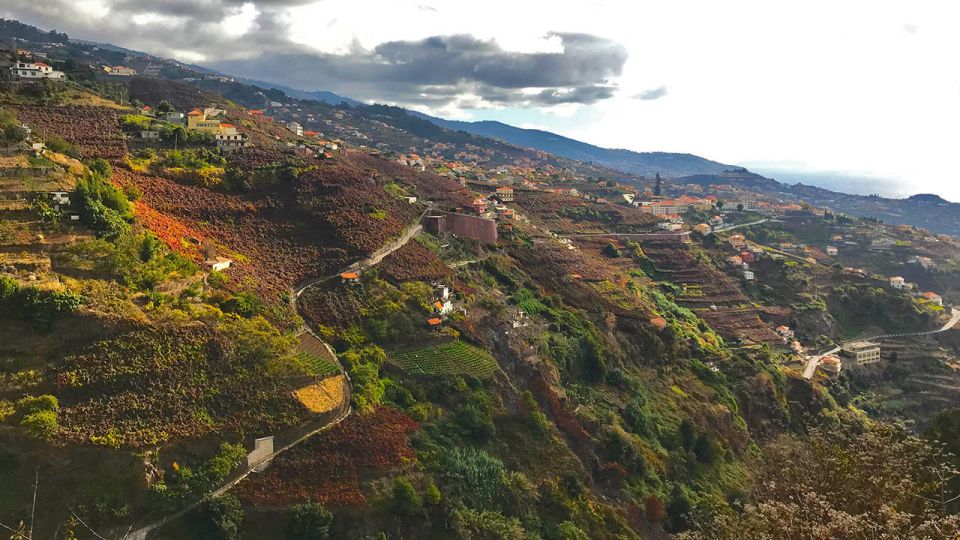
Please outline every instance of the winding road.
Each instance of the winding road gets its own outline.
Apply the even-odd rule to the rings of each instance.
[[[268,462],[277,456],[302,443],[319,433],[330,429],[342,422],[353,412],[349,404],[342,413],[330,421],[309,429],[304,433],[259,461],[234,472],[222,485],[206,494],[200,499],[187,506],[152,523],[135,530],[130,530],[121,536],[125,540],[145,540],[151,532],[195,509],[207,499],[221,496],[247,477],[260,465]],[[320,277],[301,284],[296,289],[291,297],[291,305],[302,318],[299,300],[304,291],[313,286],[337,276],[341,273],[366,269],[377,265],[386,257],[405,245],[422,231],[422,220],[433,207],[433,203],[428,203],[427,207],[414,222],[407,227],[399,237],[390,241],[366,257],[347,266],[330,275]],[[319,339],[306,322],[304,317],[303,330],[309,332]],[[348,405],[350,400],[349,383],[345,395]],[[349,377],[341,366],[341,370],[349,381]]]
[[[866,338],[859,339],[856,341],[870,341],[897,338],[926,336],[941,333],[951,329],[960,321],[960,309],[955,308],[951,308],[951,317],[941,328],[927,331],[880,335]],[[825,352],[807,357],[807,363],[803,375],[807,379],[811,379],[824,356],[835,354],[842,349],[838,346]]]

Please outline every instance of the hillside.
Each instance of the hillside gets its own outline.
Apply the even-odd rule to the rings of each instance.
[[[719,173],[731,167],[690,154],[659,152],[636,152],[628,150],[603,148],[549,132],[540,130],[519,128],[495,121],[482,121],[472,122],[448,120],[418,113],[412,113],[450,130],[460,131],[501,140],[517,146],[535,149],[578,161],[591,162],[614,169],[649,177],[659,173],[663,176],[676,177],[698,174]]]
[[[438,126],[388,106],[339,107],[164,63],[158,77],[107,74],[100,63],[121,61],[138,69],[162,61],[76,43],[55,47],[35,32],[27,48],[45,52],[64,80],[24,81],[0,75],[0,326],[7,331],[0,346],[0,520],[17,537],[193,539],[332,538],[688,539],[854,537],[865,531],[888,538],[929,537],[960,529],[956,460],[940,447],[960,448],[960,419],[952,412],[960,386],[960,347],[951,307],[960,303],[960,240],[799,206],[764,214],[702,200],[679,215],[658,215],[628,203],[634,176]],[[743,170],[663,181],[666,192],[688,183],[736,183],[770,193],[791,188]],[[872,364],[845,356],[830,365],[821,352],[872,337],[883,350]],[[719,216],[724,226],[688,230]],[[942,204],[920,196],[912,204]]]

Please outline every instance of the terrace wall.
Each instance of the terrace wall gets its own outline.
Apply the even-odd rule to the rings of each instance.
[[[484,243],[492,244],[498,241],[496,222],[492,219],[458,213],[444,212],[440,214],[429,215],[424,219],[428,231],[435,234],[449,232],[458,236],[469,238]]]

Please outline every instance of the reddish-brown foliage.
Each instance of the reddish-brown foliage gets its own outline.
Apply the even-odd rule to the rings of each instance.
[[[338,329],[343,329],[360,322],[360,311],[364,304],[361,290],[351,286],[341,286],[333,288],[324,288],[316,286],[307,289],[302,296],[300,303],[303,314],[312,324],[319,326],[325,326]]]
[[[661,499],[655,495],[649,495],[644,500],[644,513],[648,520],[655,522],[661,522],[666,516],[666,512],[665,505],[662,499]]]
[[[431,251],[417,241],[412,241],[407,244],[384,259],[379,266],[380,271],[387,277],[397,282],[416,281],[429,281],[447,278],[450,274],[449,268]]]
[[[382,407],[367,415],[353,415],[329,431],[321,434],[279,456],[263,474],[250,478],[237,486],[236,493],[243,502],[260,506],[286,506],[309,498],[332,506],[359,505],[367,502],[358,484],[361,474],[386,471],[414,458],[413,450],[409,446],[408,435],[418,428],[418,424],[403,413],[391,407]]]
[[[201,246],[205,238],[198,232],[178,220],[157,211],[142,201],[134,201],[134,213],[138,222],[151,231],[174,251],[185,256],[198,261],[203,258]]]
[[[110,160],[122,159],[127,153],[126,143],[118,123],[116,112],[112,109],[101,107],[75,106],[54,107],[26,106],[14,106],[18,120],[26,123],[34,130],[43,135],[53,135],[61,137],[77,147],[82,158],[98,157]]]

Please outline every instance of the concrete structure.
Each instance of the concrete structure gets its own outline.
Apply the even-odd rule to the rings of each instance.
[[[304,133],[302,125],[297,122],[292,121],[287,124],[287,129],[297,136],[303,136]]]
[[[744,270],[743,272],[743,276],[746,281],[753,281],[755,278],[754,272],[753,272],[749,270]]]
[[[854,359],[857,365],[869,365],[880,361],[880,345],[869,341],[856,341],[842,345],[842,351],[845,355]]]
[[[890,286],[896,289],[901,289],[904,287],[905,281],[903,277],[899,276],[894,276],[889,278],[889,282]]]
[[[496,220],[464,214],[446,212],[448,213],[430,215],[426,216],[424,224],[427,231],[433,234],[449,232],[457,236],[468,238],[489,244],[496,243],[498,239]]]
[[[140,133],[140,138],[146,140],[160,140],[160,132],[153,130],[142,130]]]
[[[274,436],[269,436],[256,439],[254,442],[254,449],[248,455],[246,459],[247,467],[255,472],[261,472],[267,468],[270,462],[267,458],[274,453]]]

